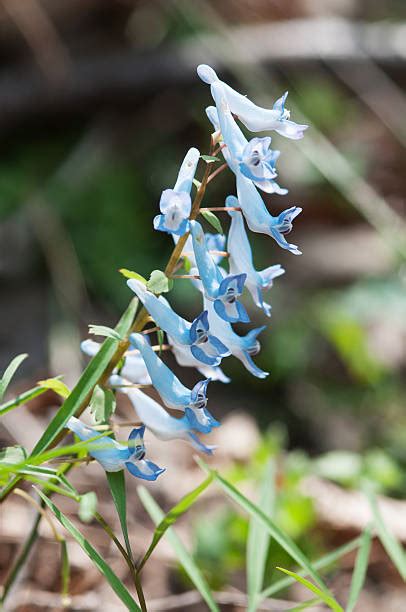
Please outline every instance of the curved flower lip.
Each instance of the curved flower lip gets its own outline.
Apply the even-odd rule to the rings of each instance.
[[[134,428],[130,434],[127,446],[122,445],[115,440],[107,436],[93,442],[88,454],[98,461],[105,471],[111,472],[120,471],[125,467],[134,475],[140,478],[148,480],[156,480],[159,475],[165,471],[152,462],[145,459],[145,446],[143,441],[144,427]],[[101,434],[100,432],[93,428],[86,425],[75,417],[71,417],[65,425],[78,436],[82,440],[89,440]]]
[[[197,71],[200,78],[206,83],[210,85],[213,95],[213,88],[216,83],[220,83],[224,88],[225,94],[232,113],[238,116],[239,120],[252,132],[260,132],[270,130],[274,130],[278,133],[288,138],[296,140],[302,138],[304,133],[308,126],[294,123],[293,121],[289,120],[290,114],[285,108],[285,104],[288,93],[287,92],[275,102],[272,109],[266,109],[258,106],[249,99],[236,91],[224,82],[220,80],[215,72],[210,66],[204,65],[199,65]]]
[[[168,341],[172,347],[172,351],[179,365],[185,367],[194,367],[206,378],[210,378],[213,382],[217,381],[226,384],[232,381],[230,378],[226,376],[220,367],[216,366],[205,365],[199,360],[193,356],[192,352],[189,352],[189,348],[176,342],[175,340],[168,335]]]
[[[214,262],[210,254],[207,249],[203,229],[199,222],[191,220],[190,225],[194,254],[201,281],[206,297],[214,302],[217,313],[225,321],[234,323],[239,322],[249,322],[249,318],[247,312],[238,299],[243,290],[246,275],[242,274],[223,278],[222,272]]]
[[[196,449],[207,454],[213,454],[214,446],[207,446],[200,441],[195,434],[187,416],[183,415],[180,419],[172,416],[157,402],[139,389],[126,386],[127,381],[120,376],[116,375],[110,378],[110,384],[115,385],[120,385],[119,391],[127,396],[131,402],[138,417],[152,434],[157,438],[164,441],[169,441],[177,439],[184,440],[191,444]]]
[[[294,206],[284,211],[275,219],[273,221],[271,225],[271,233],[281,248],[285,249],[296,255],[302,254],[296,245],[287,242],[287,241],[283,235],[291,232],[292,228],[292,222],[302,211],[301,207]]]
[[[144,284],[134,278],[127,281],[128,286],[134,291],[144,306],[160,328],[176,340],[180,344],[188,345],[193,355],[205,364],[215,366],[221,363],[222,358],[230,354],[229,350],[216,338],[209,333],[209,327],[207,314],[206,310],[202,313],[191,323],[182,318],[174,312],[165,298],[156,296],[147,290]]]

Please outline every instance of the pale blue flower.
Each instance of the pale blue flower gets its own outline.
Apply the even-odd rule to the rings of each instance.
[[[156,479],[165,469],[159,467],[151,461],[145,459],[145,446],[143,440],[145,427],[143,426],[132,430],[128,439],[128,445],[121,444],[112,438],[107,436],[101,438],[90,443],[89,455],[98,461],[105,471],[110,472],[116,472],[125,468],[133,475],[139,478],[152,481]],[[75,433],[81,440],[85,441],[90,440],[100,435],[99,431],[86,425],[75,417],[71,417],[65,426]]]
[[[254,268],[251,247],[246,232],[242,213],[238,211],[229,211],[231,222],[228,238],[229,266],[231,274],[237,274],[244,270],[247,275],[245,285],[251,294],[255,304],[264,311],[267,316],[271,316],[271,306],[264,302],[262,292],[269,289],[273,284],[273,279],[285,273],[283,268],[279,265],[273,265],[259,272]],[[237,198],[230,196],[226,200],[226,207],[238,207],[239,205]]]
[[[155,217],[153,223],[155,229],[180,236],[186,233],[189,227],[189,218],[192,206],[190,193],[192,187],[192,183],[200,156],[200,152],[195,148],[191,148],[186,155],[182,163],[177,180],[173,189],[167,189],[162,192],[160,203],[160,210],[162,214]]]
[[[225,321],[234,323],[239,322],[249,322],[249,317],[243,305],[238,300],[243,291],[246,274],[244,273],[236,275],[223,277],[221,270],[214,262],[207,249],[203,230],[201,225],[196,221],[191,221],[190,225],[195,259],[201,282],[203,286],[206,297],[214,302],[214,308],[218,315]]]
[[[191,323],[182,318],[174,312],[166,300],[162,297],[158,297],[147,290],[144,284],[135,279],[128,279],[127,284],[136,294],[151,316],[159,327],[168,334],[175,339],[176,342],[184,345],[188,345],[193,356],[203,363],[211,366],[215,366],[220,364],[222,358],[229,355],[230,351],[214,336],[210,333],[208,321],[207,312],[203,312]]]
[[[280,155],[280,151],[270,149],[271,139],[269,136],[264,138],[254,138],[250,140],[242,151],[241,160],[239,166],[242,174],[254,182],[255,185],[267,193],[276,193],[280,195],[285,195],[289,191],[280,187],[273,179],[277,176],[276,167],[276,163]]]
[[[212,381],[218,381],[224,383],[230,383],[230,378],[226,376],[219,366],[211,366],[205,365],[194,357],[187,346],[178,343],[168,334],[168,341],[171,346],[172,351],[178,364],[183,367],[192,367],[197,369],[206,379],[210,379]]]
[[[176,418],[172,416],[158,403],[139,389],[127,386],[129,382],[120,376],[112,376],[110,379],[110,384],[115,385],[120,385],[119,392],[126,394],[130,400],[139,418],[148,430],[152,432],[158,439],[165,441],[179,439],[187,441],[197,450],[211,455],[215,447],[203,444],[195,434],[187,416],[185,415],[180,418]]]
[[[139,352],[131,348],[126,354],[124,358],[124,362],[119,372],[127,379],[136,384],[148,385],[152,384],[147,370],[144,361]],[[81,350],[88,356],[92,357],[98,353],[102,345],[94,340],[88,339],[81,343]],[[116,368],[113,372],[114,373],[118,372]]]
[[[204,380],[197,383],[191,390],[184,386],[174,374],[158,356],[153,350],[143,335],[136,333],[130,335],[130,342],[140,351],[152,381],[153,385],[158,392],[167,407],[184,411],[192,428],[203,433],[209,433],[213,427],[219,426],[219,424],[206,409],[207,401],[206,393],[209,380]]]
[[[204,298],[205,307],[208,313],[210,327],[216,335],[220,338],[222,342],[227,343],[232,355],[239,359],[250,373],[259,378],[265,378],[268,373],[258,368],[251,357],[255,355],[260,351],[260,344],[256,337],[267,327],[263,326],[252,330],[244,336],[240,336],[235,333],[230,323],[228,323],[219,318],[213,307],[213,303]]]
[[[274,130],[278,133],[288,138],[296,140],[302,138],[304,131],[309,127],[306,125],[300,125],[290,120],[290,112],[285,108],[285,104],[288,93],[288,91],[275,102],[272,109],[267,109],[260,107],[255,104],[245,96],[239,93],[222,81],[219,80],[214,70],[209,66],[203,64],[198,66],[197,71],[200,78],[206,83],[210,84],[213,93],[213,84],[219,83],[223,86],[229,107],[234,115],[238,116],[239,120],[252,132],[260,132],[270,130]]]

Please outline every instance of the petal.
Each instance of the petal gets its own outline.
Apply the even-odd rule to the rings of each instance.
[[[189,149],[181,165],[178,175],[177,180],[174,187],[174,191],[183,192],[188,195],[190,201],[190,193],[192,186],[193,179],[195,175],[196,169],[200,158],[200,154],[199,150],[193,147]],[[188,217],[190,213],[190,209],[188,215]]]
[[[208,84],[212,84],[214,82],[219,79],[218,78],[216,72],[209,66],[205,64],[200,64],[197,68],[197,73],[201,80]]]
[[[262,379],[266,378],[270,374],[262,370],[255,364],[250,355],[247,351],[243,351],[242,355],[240,359],[245,366],[248,371],[256,377]]]
[[[201,452],[204,452],[205,454],[212,455],[216,447],[214,446],[208,446],[204,445],[198,437],[194,433],[190,432],[188,432],[188,437],[193,447],[197,450]]]
[[[185,414],[188,420],[190,427],[196,431],[203,433],[210,433],[213,427],[220,427],[220,423],[215,419],[212,416],[206,408],[191,408],[187,407],[185,411]]]
[[[225,302],[225,301],[217,298],[214,302],[214,309],[218,316],[225,321],[232,323],[242,322],[247,323],[251,321],[246,310],[244,306],[240,302],[236,301],[232,303]]]
[[[138,478],[151,481],[155,481],[161,473],[162,474],[165,470],[165,468],[160,468],[152,462],[147,460],[138,460],[134,462],[126,462],[125,466],[132,475]]]

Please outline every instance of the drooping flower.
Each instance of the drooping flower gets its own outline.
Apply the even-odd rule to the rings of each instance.
[[[271,139],[269,136],[264,138],[254,138],[249,141],[243,149],[239,166],[242,174],[254,182],[255,185],[267,193],[276,193],[280,195],[285,195],[289,191],[280,187],[273,179],[277,177],[276,167],[276,163],[280,155],[280,151],[270,149]]]
[[[207,380],[208,378],[212,381],[218,381],[224,383],[230,383],[230,378],[226,376],[219,366],[211,366],[205,365],[194,357],[187,346],[178,343],[168,334],[168,341],[171,346],[172,353],[173,353],[178,364],[184,367],[191,367],[196,368]]]
[[[246,277],[245,273],[223,277],[221,270],[214,262],[207,249],[203,230],[201,225],[196,221],[191,221],[190,225],[195,259],[201,282],[204,288],[204,292],[207,299],[213,301],[214,308],[220,318],[225,321],[233,323],[240,322],[249,322],[249,317],[243,305],[238,300],[243,290]]]
[[[110,378],[110,384],[115,385],[120,385],[119,391],[127,395],[131,402],[139,418],[148,430],[149,430],[159,439],[165,441],[179,439],[187,441],[197,450],[211,455],[215,447],[203,444],[195,434],[187,416],[185,415],[180,418],[176,418],[170,415],[160,404],[137,388],[126,386],[129,383],[123,377],[115,375]]]
[[[243,271],[247,274],[245,285],[250,293],[257,307],[261,308],[267,316],[271,316],[271,306],[264,302],[262,292],[272,287],[274,278],[284,274],[284,269],[279,265],[275,265],[268,267],[261,271],[257,271],[254,267],[251,248],[246,232],[242,213],[238,211],[229,211],[231,222],[228,238],[229,265],[231,274],[237,274]],[[239,207],[238,199],[233,196],[227,196],[226,203],[226,207]]]
[[[308,126],[297,124],[290,120],[290,112],[285,108],[285,104],[288,92],[285,92],[274,104],[272,109],[267,109],[260,107],[255,104],[245,96],[236,91],[224,82],[220,80],[215,72],[210,66],[202,64],[198,66],[197,71],[200,78],[206,83],[210,85],[213,92],[213,84],[219,83],[223,86],[228,103],[232,113],[236,115],[243,124],[252,132],[260,132],[270,130],[274,130],[278,133],[286,137],[294,140],[301,139]]]
[[[165,298],[161,297],[157,297],[146,289],[145,285],[136,279],[128,279],[127,284],[136,294],[156,323],[160,328],[172,337],[177,343],[189,346],[191,352],[194,357],[203,363],[211,366],[215,366],[220,364],[222,358],[230,354],[228,348],[221,343],[217,338],[210,333],[207,314],[204,310],[192,323],[190,323],[175,313],[170,306]]]
[[[143,438],[145,427],[143,426],[132,430],[128,439],[128,445],[124,445],[107,436],[91,442],[89,452],[90,456],[97,460],[106,472],[114,472],[119,471],[125,468],[133,475],[139,478],[152,481],[156,480],[159,475],[165,471],[165,468],[160,468],[152,462],[144,458],[146,453]],[[100,432],[93,428],[86,425],[75,417],[71,417],[65,425],[78,436],[81,440],[85,441],[90,440],[100,435]]]
[[[249,372],[258,378],[265,378],[269,373],[258,368],[252,359],[252,356],[257,355],[260,349],[260,344],[256,337],[267,327],[264,326],[254,329],[244,336],[239,336],[233,329],[230,323],[228,323],[219,318],[213,307],[213,303],[205,298],[204,303],[208,313],[210,326],[214,333],[220,338],[222,342],[226,342],[233,356],[240,360]]]
[[[209,433],[213,427],[219,426],[219,424],[212,416],[206,408],[207,402],[206,392],[209,379],[198,382],[191,390],[184,386],[174,374],[158,356],[141,334],[133,333],[130,337],[130,341],[140,352],[143,358],[154,387],[158,392],[167,407],[184,411],[193,429],[203,433]]]
[[[209,107],[208,117],[215,127],[219,126],[226,146],[222,150],[224,157],[230,168],[234,173],[236,177],[237,194],[239,203],[247,222],[248,226],[252,231],[266,234],[274,238],[281,247],[297,255],[302,254],[296,245],[288,243],[284,237],[286,230],[285,217],[289,217],[291,221],[303,210],[299,207],[292,207],[284,211],[277,217],[272,216],[268,211],[252,180],[248,179],[241,171],[240,164],[247,141],[232,115],[225,96],[222,84],[217,82],[212,85],[212,92],[215,99],[217,108]]]
[[[124,363],[120,369],[120,374],[135,384],[150,385],[151,381],[143,359],[139,352],[139,351],[133,349],[126,352],[124,359]],[[88,339],[81,343],[81,350],[88,356],[92,357],[98,353],[102,345],[94,340]],[[116,368],[113,373],[116,373]]]
[[[189,218],[191,210],[191,193],[192,183],[200,156],[200,152],[195,148],[190,148],[183,161],[179,172],[178,177],[173,189],[167,189],[162,192],[160,203],[160,208],[161,214],[155,217],[153,223],[155,229],[180,236],[184,235],[189,227]]]

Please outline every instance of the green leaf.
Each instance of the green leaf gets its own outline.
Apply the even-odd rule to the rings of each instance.
[[[38,494],[57,519],[65,528],[75,540],[86,554],[91,560],[97,569],[101,572],[117,595],[127,608],[129,610],[135,612],[141,612],[140,608],[122,582],[111,569],[101,556],[91,544],[74,525],[53,503],[41,490],[37,489]]]
[[[23,462],[27,457],[27,452],[22,446],[16,445],[1,449],[0,454],[0,464],[15,465]]]
[[[178,504],[175,505],[164,517],[155,529],[152,541],[148,549],[138,567],[138,571],[140,571],[165,533],[171,525],[193,505],[201,494],[206,490],[213,480],[213,476],[210,476],[192,491],[183,497]]]
[[[247,578],[248,608],[248,612],[255,612],[258,604],[257,599],[262,589],[266,562],[270,539],[269,532],[262,523],[258,521],[256,517],[252,515],[250,521],[247,542],[247,560],[246,564]],[[259,504],[260,507],[267,516],[271,516],[273,512],[275,500],[275,465],[270,461],[269,464],[265,467],[262,479]]]
[[[116,400],[114,394],[111,389],[106,389],[102,388],[98,385],[95,387],[89,404],[90,410],[96,424],[103,424],[107,423],[111,415],[114,413],[116,405]]]
[[[56,378],[51,378],[39,381],[38,380],[38,384],[45,389],[53,391],[65,399],[69,396],[70,392],[69,388],[58,377],[54,377]]]
[[[285,612],[301,612],[301,611],[306,609],[311,606],[313,606],[318,603],[320,602],[320,598],[317,597],[303,602],[297,605],[292,608],[290,608]]]
[[[201,213],[205,220],[218,232],[222,234],[224,234],[224,232],[221,224],[219,219],[218,218],[213,212],[209,211],[201,211]]]
[[[59,409],[49,424],[32,452],[31,457],[39,454],[46,450],[54,441],[62,430],[70,417],[74,415],[86,402],[90,401],[90,395],[98,381],[108,366],[116,351],[117,345],[117,341],[108,338],[103,343],[99,351],[90,361],[73,390],[63,404]],[[131,327],[138,304],[138,300],[134,298],[129,305],[116,327],[116,331],[122,336],[126,335]],[[20,479],[16,477],[1,492],[0,499],[4,498]]]
[[[383,520],[377,504],[376,497],[368,487],[364,487],[365,492],[369,500],[374,519],[376,529],[379,538],[388,555],[398,570],[403,579],[406,580],[406,560],[403,548],[393,534],[388,529]]]
[[[0,406],[0,417],[4,415],[15,408],[26,403],[31,400],[46,392],[48,390],[43,387],[34,387],[20,394],[15,398],[5,403]]]
[[[164,341],[164,333],[161,328],[157,330],[157,335],[159,346],[160,347],[159,354],[161,354]]]
[[[136,272],[123,268],[122,267],[119,271],[125,278],[134,279],[135,279],[141,282],[146,285],[147,284],[147,280],[141,275]]]
[[[366,529],[361,536],[361,544],[357,556],[353,573],[348,601],[346,608],[346,612],[352,612],[357,602],[363,587],[367,571],[371,542],[371,533],[370,529]]]
[[[183,567],[188,576],[202,596],[211,612],[220,612],[211,592],[206,580],[193,558],[184,546],[180,539],[172,528],[166,529],[166,536],[177,556],[179,562]],[[137,491],[143,505],[149,515],[157,525],[164,520],[165,516],[161,509],[149,493],[144,487],[138,487]]]
[[[192,267],[191,262],[189,258],[185,256],[183,259],[183,266],[186,274],[187,272],[187,275],[190,271]]]
[[[101,325],[89,324],[89,333],[93,335],[101,336],[111,338],[115,340],[120,341],[124,339],[113,329],[107,326]]]
[[[67,544],[64,538],[61,542],[61,592],[62,604],[64,607],[68,607],[70,603],[69,593],[70,571],[70,566],[69,561]]]
[[[194,180],[192,181],[194,186],[195,186],[197,190],[199,190],[201,186],[201,182],[196,179],[192,179]]]
[[[28,356],[28,354],[20,354],[14,358],[8,366],[3,374],[2,378],[0,380],[0,401],[2,400],[7,389],[15,373],[21,364]]]
[[[343,609],[329,593],[327,593],[309,581],[298,574],[289,570],[279,567],[275,568],[284,573],[293,578],[319,597],[329,608],[335,612],[344,612]]]
[[[79,508],[79,517],[83,522],[87,523],[91,522],[96,512],[97,508],[97,497],[95,492],[91,491],[84,494],[80,497]]]
[[[253,516],[267,529],[270,534],[278,543],[300,566],[304,568],[315,581],[328,592],[328,590],[321,577],[315,570],[309,561],[288,534],[284,533],[265,513],[240,492],[217,472],[212,470],[200,458],[196,461],[206,472],[212,473],[216,481],[229,497],[233,500],[248,513]]]
[[[127,525],[127,512],[126,491],[124,469],[117,472],[106,472],[106,474],[110,490],[119,518],[127,552],[130,558],[132,558],[132,554]]]
[[[156,294],[159,294],[167,292],[171,290],[173,286],[173,280],[167,277],[163,271],[159,270],[154,270],[151,274],[149,279],[147,283],[147,289]]]
[[[209,155],[200,155],[201,159],[205,161],[207,163],[213,163],[218,161],[222,161],[218,157]]]

